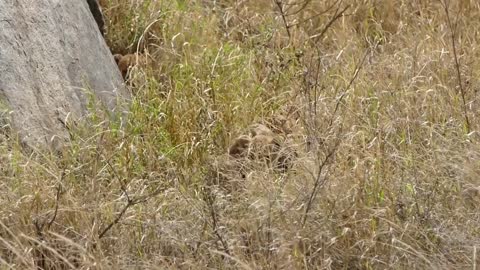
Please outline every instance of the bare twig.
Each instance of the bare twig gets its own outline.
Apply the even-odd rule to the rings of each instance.
[[[106,233],[112,229],[114,225],[118,224],[128,209],[133,206],[147,201],[162,192],[165,189],[162,187],[158,187],[152,192],[146,195],[133,198],[129,195],[127,188],[122,180],[122,179],[110,161],[113,158],[111,157],[104,159],[113,174],[119,183],[121,191],[125,196],[127,200],[126,204],[124,206],[121,211],[117,214],[116,218],[105,227],[99,234],[99,239],[103,238],[106,234]],[[100,155],[103,153],[99,152],[97,153]]]
[[[60,179],[56,189],[55,206],[53,215],[47,223],[46,220],[40,221],[40,219],[34,219],[33,223],[37,237],[36,244],[36,248],[34,252],[35,260],[35,264],[38,269],[42,270],[47,269],[47,262],[45,253],[48,252],[42,244],[45,240],[45,236],[44,231],[49,230],[55,221],[57,217],[59,207],[59,203],[61,194],[61,184],[63,181],[65,175],[65,171],[62,172]]]
[[[471,128],[467,110],[466,97],[466,91],[463,86],[460,68],[460,65],[457,53],[456,42],[456,37],[458,22],[458,13],[454,23],[452,23],[449,10],[449,1],[445,0],[446,1],[440,1],[444,8],[447,20],[447,23],[451,33],[451,41],[453,53],[455,64],[456,73],[459,87],[463,105],[463,112],[467,133],[470,133]]]
[[[55,203],[55,208],[54,213],[52,217],[47,225],[47,231],[52,226],[56,219],[58,213],[60,196],[61,194],[61,183],[59,183],[56,189],[57,189]],[[62,178],[63,180],[64,174],[66,172],[62,172],[61,180]]]
[[[303,23],[316,17],[321,16],[333,9],[336,5],[336,4],[340,2],[342,0],[336,0],[336,1],[325,9],[307,18],[297,22],[289,24],[289,27],[292,27]],[[305,6],[291,14],[286,15],[289,16],[296,14],[306,7]],[[309,2],[305,3],[308,4]]]
[[[144,203],[158,194],[163,191],[163,188],[159,187],[154,191],[147,195],[132,199],[130,197],[127,192],[123,187],[122,190],[125,195],[127,199],[127,202],[115,219],[108,225],[105,227],[99,235],[99,238],[101,238],[115,225],[119,223],[123,216],[129,208],[135,205],[142,203]]]
[[[228,246],[226,242],[222,236],[219,231],[218,224],[218,219],[217,214],[215,208],[215,195],[208,189],[204,191],[204,199],[207,204],[211,218],[212,222],[211,226],[214,233],[218,240],[222,245],[223,250],[226,254],[230,255],[230,252]]]
[[[288,7],[285,10],[286,14],[287,13],[286,16],[291,16],[295,15],[299,13],[307,7],[309,3],[311,3],[312,0],[307,0],[300,3],[296,2],[295,2],[291,4],[288,3],[284,4]],[[288,11],[292,8],[296,6],[300,6],[298,9],[290,13],[288,13]]]
[[[129,208],[134,205],[138,203],[131,200],[128,200],[126,205],[125,205],[121,211],[113,221],[103,229],[99,235],[99,239],[100,239],[105,236],[106,233],[115,225],[119,222],[128,209]]]
[[[127,201],[131,201],[131,200],[128,193],[126,188],[123,182],[113,166],[111,164],[109,160],[107,158],[106,162],[110,169],[117,179],[120,185],[120,188],[125,195],[127,199]]]
[[[314,185],[307,202],[301,224],[302,224],[302,227],[305,226],[308,216],[308,214],[311,209],[312,204],[315,199],[320,187],[324,185],[327,180],[327,176],[321,177],[326,167],[336,152],[340,143],[340,139],[338,139],[334,146],[328,153],[324,159],[320,164],[318,170],[316,177],[312,175],[315,179]],[[362,68],[370,50],[366,50],[361,60],[356,65],[353,73],[351,78],[344,91],[337,101],[335,107],[332,117],[329,123],[329,128],[332,127],[335,116],[339,109],[341,103],[356,79],[361,69]],[[318,83],[318,72],[317,77],[315,83],[315,88]],[[317,67],[317,73],[319,68]]]
[[[108,160],[106,162],[117,179],[120,185],[120,187],[127,200],[127,202],[121,211],[117,214],[116,218],[103,229],[99,235],[99,239],[100,239],[105,236],[105,235],[114,225],[118,224],[123,216],[130,207],[138,203],[137,201],[131,199],[126,188],[123,183],[121,179],[117,173],[115,169]]]
[[[324,27],[320,33],[312,36],[311,38],[315,40],[314,41],[315,43],[322,38],[327,31],[333,24],[336,21],[341,17],[342,17],[345,12],[349,9],[351,5],[348,5],[343,8],[343,9],[339,11],[340,7],[338,8],[337,9],[335,13],[329,21]]]
[[[316,176],[314,185],[307,202],[301,224],[303,228],[304,227],[306,223],[308,216],[308,214],[311,209],[312,204],[315,199],[319,189],[326,182],[327,178],[326,176],[322,178],[322,174],[327,165],[330,161],[336,152],[337,148],[338,149],[339,142],[339,139],[335,145],[326,156],[320,165]]]
[[[46,223],[40,224],[39,220],[34,220],[33,223],[35,230],[38,239],[35,246],[36,246],[34,250],[34,262],[37,268],[37,269],[42,270],[46,269],[46,258],[45,251],[42,247],[41,244],[36,244],[38,243],[42,243],[44,241],[43,228],[45,224]]]
[[[341,103],[349,91],[349,90],[356,79],[367,57],[370,50],[366,50],[361,60],[355,67],[354,72],[347,86],[346,86],[344,91],[337,101],[329,123],[329,127],[332,126],[335,116],[338,110]]]
[[[283,5],[282,0],[275,0],[275,4],[276,4],[280,12],[282,19],[283,22],[288,36],[289,40],[291,39],[290,26],[289,26],[287,21],[286,16]]]
[[[113,172],[117,179],[120,185],[120,188],[125,196],[127,200],[127,202],[122,209],[117,215],[115,219],[104,228],[99,235],[99,239],[100,239],[105,236],[106,233],[115,225],[119,223],[123,216],[129,208],[137,204],[139,204],[145,202],[150,198],[158,194],[160,190],[157,190],[151,194],[150,195],[139,198],[132,199],[129,194],[124,184],[114,168],[110,163],[108,160],[107,163],[110,168]]]

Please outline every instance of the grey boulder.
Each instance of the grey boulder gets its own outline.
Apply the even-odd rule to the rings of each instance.
[[[29,145],[52,145],[56,139],[63,140],[69,137],[65,121],[67,117],[78,119],[86,115],[90,93],[111,112],[119,111],[124,106],[117,106],[118,100],[128,100],[129,96],[112,55],[90,11],[86,1],[72,0],[0,0],[0,109],[4,118],[8,114],[8,121],[15,132],[19,134],[22,141]]]

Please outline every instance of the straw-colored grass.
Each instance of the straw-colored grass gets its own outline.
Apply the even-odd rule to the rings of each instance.
[[[383,1],[291,0],[104,0],[103,5],[108,25],[106,40],[113,53],[144,53],[148,63],[130,71],[130,80],[133,96],[127,120],[107,120],[103,111],[92,103],[90,116],[71,128],[71,141],[61,154],[42,151],[25,152],[11,136],[1,136],[0,149],[0,269],[406,269],[480,269],[480,189],[480,128],[478,91],[480,87],[480,3],[475,0]],[[248,158],[234,160],[226,154],[231,143],[257,122],[276,129],[284,147],[293,152],[291,168],[283,173],[264,160]]]

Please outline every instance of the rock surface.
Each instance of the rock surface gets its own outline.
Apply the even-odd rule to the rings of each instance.
[[[18,131],[22,141],[30,145],[51,145],[53,138],[66,138],[67,130],[64,121],[66,117],[80,118],[87,113],[87,103],[90,90],[109,110],[114,111],[119,97],[128,99],[128,93],[123,84],[122,77],[89,9],[87,1],[71,0],[14,0],[10,1],[0,1],[0,111],[8,110],[13,130]]]

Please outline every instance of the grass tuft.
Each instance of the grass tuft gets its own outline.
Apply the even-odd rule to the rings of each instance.
[[[285,1],[102,0],[108,27],[106,39],[113,53],[143,53],[148,61],[130,71],[129,83],[133,96],[126,119],[111,117],[93,98],[88,105],[90,113],[81,121],[68,124],[71,138],[61,152],[25,151],[8,128],[8,110],[2,107],[0,141],[0,263],[2,269],[406,269],[475,269],[479,264],[480,153],[477,91],[480,66],[478,58],[480,5],[474,0],[448,1]],[[237,137],[248,138],[252,124],[262,124],[274,132],[275,152],[289,153],[287,169],[274,168],[271,154],[253,153],[235,159],[227,153]]]

